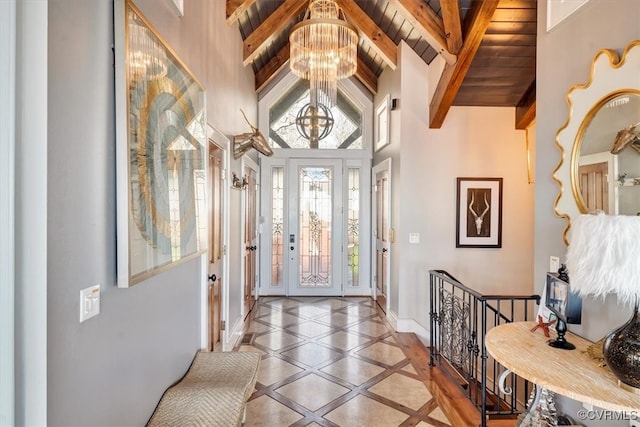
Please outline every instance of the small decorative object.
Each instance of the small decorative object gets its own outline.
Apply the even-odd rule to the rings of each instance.
[[[554,319],[549,322],[544,322],[544,320],[541,315],[538,315],[538,322],[531,330],[531,332],[535,332],[537,329],[542,328],[545,337],[550,337],[549,331],[549,327],[555,323],[557,319]]]
[[[461,248],[465,247],[474,248],[500,248],[502,233],[502,178],[457,178],[456,237],[456,247]]]
[[[587,347],[585,351],[590,358],[599,361],[598,366],[606,366],[606,363],[604,359],[603,348],[605,337],[601,338],[601,339]]]
[[[560,268],[558,270],[558,278],[563,281],[567,283],[569,283],[569,279],[568,272],[566,265],[567,264],[561,264]]]
[[[640,123],[630,125],[624,129],[620,130],[617,134],[611,151],[612,154],[618,154],[625,148],[630,144],[633,149],[640,153],[640,147],[638,144],[640,140],[640,131],[637,131],[636,128]]]
[[[242,180],[240,180],[235,172],[232,172],[232,188],[239,189],[244,189],[247,187],[248,183],[246,176],[243,176]]]
[[[640,322],[638,310],[638,297],[640,293],[640,264],[638,260],[638,250],[640,246],[640,216],[599,215],[581,215],[575,219],[571,229],[571,235],[567,258],[567,266],[572,278],[571,286],[582,294],[603,297],[610,293],[616,293],[619,303],[626,305],[634,304],[633,314],[629,321],[606,336],[603,349],[603,353],[607,364],[619,381],[619,385],[627,389],[640,392]]]
[[[565,339],[565,335],[567,331],[567,323],[580,324],[582,313],[582,297],[574,291],[570,291],[569,279],[565,272],[566,281],[559,278],[559,274],[553,273],[548,273],[546,286],[544,303],[546,307],[554,313],[558,319],[555,328],[557,335],[557,339],[548,341],[548,343],[551,347],[567,350],[571,350],[576,349],[574,345]]]
[[[247,151],[252,148],[267,156],[273,155],[273,151],[266,139],[259,130],[259,129],[249,122],[243,110],[240,110],[253,132],[248,133],[244,133],[234,136],[234,141],[233,154],[235,159],[239,158]]]

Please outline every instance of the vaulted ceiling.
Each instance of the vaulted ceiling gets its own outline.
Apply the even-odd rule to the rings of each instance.
[[[373,94],[377,93],[377,79],[385,68],[396,69],[398,45],[403,39],[427,65],[441,54],[446,64],[431,102],[429,122],[432,129],[441,127],[451,106],[489,106],[516,107],[514,126],[518,129],[525,129],[535,119],[535,86],[537,13],[535,0],[337,0],[347,19],[359,31],[358,65],[355,77]],[[289,34],[292,27],[302,19],[309,0],[226,0],[227,24],[237,25],[244,41],[243,50],[244,66],[253,66],[256,92],[262,90],[289,62]]]

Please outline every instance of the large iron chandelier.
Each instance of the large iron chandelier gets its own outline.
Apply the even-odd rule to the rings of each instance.
[[[358,35],[355,27],[346,21],[342,9],[336,4],[335,0],[310,0],[309,6],[302,21],[294,26],[290,34],[290,69],[296,75],[310,81],[310,89],[311,105],[316,106],[320,103],[330,107],[335,105],[337,90],[337,81],[349,77],[355,73],[357,65],[357,53]]]
[[[333,116],[330,110],[319,102],[315,108],[312,104],[307,104],[302,107],[298,113],[295,121],[297,130],[301,136],[310,141],[310,148],[315,149],[319,148],[319,141],[323,139],[331,133],[334,122]]]

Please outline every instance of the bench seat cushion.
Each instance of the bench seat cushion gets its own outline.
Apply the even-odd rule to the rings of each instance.
[[[198,351],[191,366],[183,378],[178,383],[166,390],[147,426],[237,426],[241,424],[246,402],[252,393],[257,377],[260,355],[253,352],[212,352]]]

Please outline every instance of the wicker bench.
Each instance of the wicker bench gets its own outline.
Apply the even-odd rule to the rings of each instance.
[[[240,426],[244,421],[246,402],[252,393],[257,377],[260,359],[260,354],[252,352],[211,352],[199,351],[185,376],[177,383],[166,390],[147,425],[148,427],[161,426]]]

